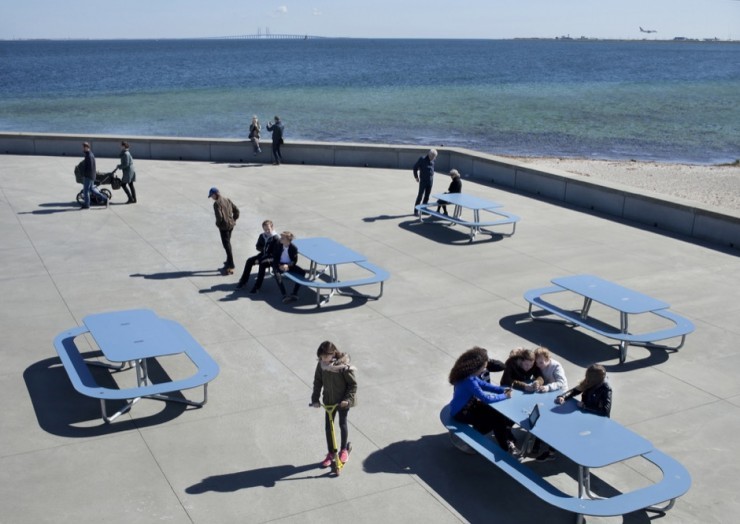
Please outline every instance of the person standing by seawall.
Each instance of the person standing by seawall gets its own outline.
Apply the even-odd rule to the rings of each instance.
[[[94,193],[107,208],[109,204],[109,199],[104,195],[95,187],[96,169],[96,163],[94,155],[88,142],[84,142],[83,145],[84,160],[83,175],[83,191],[84,203],[81,209],[89,209],[90,205],[90,192]]]
[[[230,239],[232,232],[240,215],[238,207],[229,199],[221,195],[219,191],[216,187],[212,187],[209,191],[208,197],[214,200],[213,206],[216,220],[216,224],[220,233],[222,244],[225,250],[227,258],[221,271],[227,275],[233,274],[235,267]]]
[[[275,116],[272,124],[268,122],[266,126],[267,130],[272,133],[272,145],[273,165],[278,165],[282,162],[281,145],[283,144],[284,126],[279,116]]]
[[[129,143],[123,140],[121,143],[120,164],[116,167],[122,170],[121,186],[128,198],[127,204],[137,203],[135,188],[133,183],[136,178],[136,173],[133,166],[133,160],[129,150]]]
[[[413,167],[414,178],[418,182],[419,186],[414,208],[414,216],[418,216],[419,212],[415,207],[421,203],[427,204],[432,190],[434,171],[434,163],[438,154],[435,149],[430,149],[426,155],[419,158]]]
[[[252,143],[255,157],[259,153],[261,153],[260,140],[260,134],[261,128],[258,117],[255,115],[253,115],[252,120],[249,127],[249,138]]]

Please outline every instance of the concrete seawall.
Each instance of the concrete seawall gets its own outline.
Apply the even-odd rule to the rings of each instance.
[[[727,248],[740,249],[740,213],[731,214],[689,201],[637,190],[617,184],[595,183],[568,173],[554,170],[546,171],[513,162],[508,159],[460,148],[440,147],[437,168],[441,173],[455,167],[469,180],[527,194],[621,219],[632,221],[659,231],[674,233]],[[289,142],[282,147],[288,164],[373,167],[408,170],[426,149],[412,146],[306,142]],[[270,143],[265,141],[262,154],[254,158],[249,142],[244,140],[158,137],[125,137],[130,141],[136,157],[141,159],[222,162],[270,161]],[[118,157],[121,137],[59,134],[0,133],[0,154],[59,156],[81,156],[81,141],[90,141],[97,157]]]

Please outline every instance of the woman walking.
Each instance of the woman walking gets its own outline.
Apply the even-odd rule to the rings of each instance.
[[[133,166],[133,159],[129,150],[129,145],[127,141],[122,141],[121,144],[120,163],[117,167],[122,170],[121,186],[128,198],[126,204],[130,204],[137,203],[136,190],[135,192],[134,182],[136,178],[136,173]]]

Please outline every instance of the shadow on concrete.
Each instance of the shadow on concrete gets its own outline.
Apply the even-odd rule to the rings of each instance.
[[[404,218],[413,216],[413,214],[405,214],[401,215],[379,215],[372,217],[366,217],[362,219],[365,222],[371,223],[380,220],[392,220]]]
[[[264,285],[258,294],[252,295],[248,293],[249,283],[242,289],[236,289],[236,283],[223,283],[199,290],[199,293],[204,294],[220,292],[229,293],[218,299],[222,302],[230,302],[242,299],[249,299],[255,301],[262,301],[271,305],[276,309],[296,314],[311,314],[355,308],[363,305],[374,298],[345,294],[341,295],[335,294],[329,302],[316,307],[316,293],[313,289],[302,286],[298,293],[298,300],[286,304],[282,302],[282,298],[276,285],[267,287],[274,287],[274,291],[265,290]],[[290,283],[287,289],[292,289],[292,283]]]
[[[39,204],[39,207],[46,208],[32,211],[22,212],[18,212],[19,215],[31,214],[36,215],[45,215],[66,212],[83,210],[77,202],[67,202],[47,203]]]
[[[367,474],[391,473],[417,476],[420,480],[469,522],[490,522],[495,511],[495,523],[500,524],[520,524],[524,522],[546,522],[550,524],[571,524],[575,519],[574,514],[559,509],[545,503],[502,471],[478,455],[468,455],[458,450],[452,443],[447,432],[436,435],[426,435],[417,440],[396,442],[369,455],[363,463],[363,469]],[[541,463],[528,460],[527,465],[544,477],[566,474],[573,480],[573,492],[577,492],[578,467],[563,457],[558,457],[556,461]],[[591,473],[591,490],[604,498],[620,493]],[[645,524],[651,520],[645,511],[640,511],[622,517],[625,524]]]
[[[223,274],[218,268],[213,270],[178,271],[147,274],[137,273],[129,275],[132,277],[139,277],[147,279],[160,280],[194,277],[209,277]]]
[[[158,414],[136,419],[131,419],[129,413],[108,424],[102,420],[100,400],[79,394],[73,387],[58,357],[53,357],[33,364],[24,371],[23,375],[38,423],[43,430],[55,435],[77,438],[111,434],[160,424],[175,419],[185,411],[198,408],[180,403],[143,399],[139,402],[160,402],[164,407]],[[134,369],[128,368],[121,371],[115,371],[91,365],[90,370],[97,383],[103,387],[115,389],[117,385],[114,379],[115,373],[134,373]],[[149,375],[153,382],[162,382],[171,379],[154,358],[147,360]],[[125,401],[107,401],[106,405],[109,416],[125,405]],[[103,356],[99,350],[81,354],[87,359]],[[180,393],[173,393],[176,397]]]
[[[263,468],[207,477],[198,483],[186,488],[185,492],[189,494],[202,494],[208,492],[216,492],[225,493],[257,487],[274,487],[280,481],[298,480],[331,477],[331,471],[327,468],[325,473],[318,475],[312,475],[297,477],[292,476],[319,468],[319,464],[315,463],[302,466],[284,465]]]
[[[399,223],[399,228],[406,230],[434,241],[440,243],[452,245],[467,245],[493,242],[497,242],[503,239],[503,235],[478,234],[475,239],[471,241],[468,228],[463,228],[452,225],[444,220],[433,217],[429,218],[425,218],[424,222],[419,222],[418,219],[410,220]]]
[[[627,360],[624,364],[619,364],[619,355],[618,344],[609,344],[602,342],[591,336],[588,332],[558,322],[536,321],[530,319],[528,312],[504,317],[500,319],[499,324],[502,328],[527,340],[538,346],[542,345],[550,349],[556,355],[584,368],[595,363],[602,363],[608,372],[625,372],[658,365],[667,361],[668,357],[667,351],[659,348],[650,348],[634,347],[628,348],[628,358],[637,350],[646,350],[650,354],[645,358],[634,360]],[[540,311],[535,316],[543,316]]]
[[[257,168],[265,166],[263,165],[265,164],[257,163],[241,163],[239,164],[229,164],[228,167],[231,168]]]

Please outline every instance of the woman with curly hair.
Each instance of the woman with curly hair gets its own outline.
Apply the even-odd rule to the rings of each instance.
[[[562,404],[567,400],[578,395],[582,395],[582,400],[578,402],[578,408],[589,411],[597,414],[609,417],[612,403],[612,390],[606,378],[606,370],[602,365],[594,364],[587,368],[584,380],[579,385],[556,398],[555,403]]]
[[[519,454],[507,419],[488,404],[505,400],[511,397],[511,390],[491,384],[482,379],[478,376],[485,371],[489,361],[488,355],[485,349],[476,346],[466,351],[458,358],[449,374],[449,381],[454,387],[453,399],[450,403],[450,413],[455,420],[468,424],[482,434],[486,434],[492,431],[497,442],[504,449],[515,455]]]

